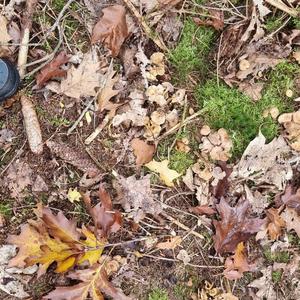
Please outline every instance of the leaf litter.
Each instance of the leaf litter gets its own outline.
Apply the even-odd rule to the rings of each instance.
[[[284,127],[278,137],[269,142],[260,132],[250,143],[241,158],[233,160],[234,138],[225,128],[211,128],[199,118],[193,119],[194,108],[190,87],[174,84],[172,67],[168,64],[169,54],[155,47],[158,38],[145,30],[146,22],[162,36],[166,44],[173,47],[180,36],[181,12],[193,8],[185,1],[132,1],[137,11],[133,10],[129,0],[124,1],[128,9],[114,2],[101,7],[94,1],[85,0],[84,4],[97,20],[89,21],[88,28],[93,46],[73,49],[73,44],[66,43],[66,49],[46,60],[44,66],[35,70],[30,63],[28,69],[37,72],[35,91],[41,94],[47,105],[59,99],[62,115],[70,117],[75,126],[65,139],[64,128],[54,133],[42,124],[48,149],[33,158],[26,153],[17,155],[4,170],[6,177],[3,183],[11,198],[23,203],[31,193],[38,195],[56,195],[52,183],[54,176],[47,174],[48,166],[43,174],[36,173],[36,166],[47,157],[65,179],[62,196],[51,203],[61,208],[59,201],[68,199],[62,212],[39,205],[35,212],[35,219],[29,219],[21,225],[21,233],[10,234],[7,241],[18,246],[19,251],[9,264],[21,267],[38,264],[38,274],[65,273],[65,277],[78,282],[73,285],[56,286],[44,299],[102,298],[102,293],[115,299],[130,299],[110,283],[110,277],[118,277],[118,271],[130,261],[130,269],[137,261],[143,273],[142,258],[175,261],[177,265],[198,266],[200,256],[205,257],[205,265],[211,269],[217,268],[206,250],[207,245],[191,242],[191,237],[196,238],[198,230],[212,237],[217,255],[222,255],[219,275],[234,280],[242,278],[246,272],[252,272],[256,279],[248,285],[252,297],[275,299],[278,292],[274,283],[273,270],[294,268],[289,264],[273,265],[254,263],[249,258],[258,246],[271,245],[272,251],[289,244],[287,234],[294,238],[300,235],[299,200],[297,179],[298,161],[296,152],[299,134],[297,122],[298,111],[280,114],[277,107],[269,107],[264,112]],[[231,86],[236,86],[255,101],[259,101],[264,91],[265,76],[268,71],[291,56],[297,61],[297,32],[284,31],[275,37],[266,35],[265,23],[272,8],[268,2],[254,1],[254,5],[248,9],[247,16],[236,22],[240,17],[239,9],[229,18],[218,5],[212,9],[197,7],[202,14],[192,14],[198,26],[210,26],[221,33],[218,57],[218,76]],[[238,299],[227,287],[221,291],[212,284],[200,284],[197,289],[203,299]],[[6,13],[0,20],[0,42],[4,44],[19,40],[7,29],[15,22],[18,29],[18,20]],[[20,133],[2,127],[0,144],[5,156],[14,149],[14,140]],[[172,155],[175,151],[181,155],[194,155],[194,162],[181,173],[172,168]],[[191,117],[200,133],[195,140],[180,135],[190,129],[187,121]],[[165,138],[172,138],[169,129],[177,134],[168,150],[168,156],[160,157],[160,149]],[[15,16],[22,15],[22,1],[11,1],[9,6],[17,11]],[[90,143],[81,143],[93,129],[97,134]],[[85,10],[75,12],[69,7],[72,17],[79,21]],[[102,162],[107,162],[111,167],[108,174],[102,174]],[[107,156],[107,150],[121,154],[115,161]],[[39,47],[30,53],[30,59],[35,59],[38,52],[43,50]],[[285,92],[287,97],[294,97],[295,91],[289,87]],[[1,43],[1,52],[16,49],[17,45],[6,48]],[[147,235],[148,243],[140,243],[143,234]],[[43,118],[43,112],[38,111],[39,120]],[[103,183],[115,197],[111,198]],[[83,202],[87,213],[81,213]],[[17,215],[18,203],[12,212]],[[254,273],[259,268],[263,276]],[[116,204],[124,216],[114,208]],[[69,217],[78,214],[77,220]],[[127,257],[115,255],[116,251]],[[87,223],[83,216],[90,218]]]

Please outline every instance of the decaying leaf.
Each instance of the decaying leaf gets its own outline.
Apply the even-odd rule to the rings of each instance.
[[[277,239],[281,236],[282,232],[282,230],[285,226],[285,222],[281,216],[279,215],[278,210],[274,208],[271,208],[266,211],[266,212],[268,220],[267,230],[269,235],[272,240],[276,240]]]
[[[200,205],[202,206],[191,207],[190,210],[192,212],[199,215],[212,215],[216,213],[216,210],[213,208],[207,205]]]
[[[249,207],[249,202],[247,201],[240,202],[234,207],[229,206],[229,204],[222,198],[219,204],[216,205],[218,211],[220,215],[221,219],[220,221],[214,220],[213,223],[215,227],[216,231],[214,238],[214,247],[218,253],[233,252],[239,243],[243,241],[247,241],[250,237],[252,235],[259,231],[260,227],[264,224],[264,220],[256,218],[249,218],[247,215],[247,211]]]
[[[56,272],[61,273],[66,271],[76,264],[81,264],[87,260],[91,265],[97,262],[102,252],[105,240],[97,240],[95,236],[89,229],[82,227],[81,229],[76,227],[76,222],[65,217],[61,211],[55,216],[50,209],[40,205],[35,212],[38,218],[38,221],[29,220],[27,224],[22,225],[20,235],[9,235],[8,239],[8,243],[16,245],[19,249],[18,254],[9,261],[9,266],[24,267],[39,264],[38,277],[46,272],[48,268],[53,262],[57,262]]]
[[[83,300],[88,299],[99,300],[104,299],[102,292],[106,295],[111,297],[116,300],[132,300],[117,289],[109,282],[106,270],[104,264],[94,264],[91,268],[83,270],[77,270],[68,274],[67,277],[74,280],[78,280],[82,282],[75,285],[66,287],[59,287],[54,290],[47,295],[43,297],[45,299],[54,300],[73,300],[77,299]]]
[[[159,173],[160,177],[160,178],[167,186],[171,187],[175,186],[174,185],[173,181],[181,176],[177,171],[169,169],[168,165],[170,161],[166,160],[159,162],[152,160],[152,161],[146,164],[145,166],[149,169],[154,172]]]
[[[134,153],[136,157],[136,163],[137,167],[139,167],[151,161],[154,155],[155,151],[155,146],[153,145],[151,145],[144,141],[138,138],[134,138],[131,142],[131,146],[133,149]]]
[[[234,280],[242,278],[244,272],[246,272],[250,271],[252,266],[249,265],[247,260],[246,251],[245,247],[243,242],[240,242],[237,246],[235,252],[235,253],[232,257],[228,257],[225,262],[225,266],[226,268],[224,271],[224,276],[230,280]]]
[[[6,20],[5,16],[1,15],[0,18],[0,57],[5,56],[9,53],[8,48],[6,44],[11,40],[11,38],[8,32],[7,27],[7,18]]]
[[[198,18],[193,18],[195,23],[198,25],[210,26],[219,31],[223,29],[224,25],[224,16],[223,11],[214,9],[210,9],[212,10],[208,10],[209,14],[210,14],[209,18],[205,20]]]
[[[186,250],[182,249],[181,249],[176,257],[176,258],[180,260],[185,264],[183,265],[187,265],[191,260],[191,258]]]
[[[112,52],[112,56],[117,56],[123,43],[129,34],[125,16],[126,12],[124,6],[120,5],[114,5],[105,8],[102,10],[103,14],[99,21],[95,26],[93,30],[92,37],[92,43],[99,41],[103,42]]]
[[[300,213],[300,188],[297,189],[295,193],[294,193],[292,185],[287,185],[287,186],[284,192],[278,195],[276,195],[275,200],[277,206],[281,206],[283,204],[290,208],[293,208],[299,215]]]
[[[0,130],[0,149],[7,151],[9,148],[10,150],[11,144],[12,142],[15,137],[15,135],[14,131],[11,130],[6,128],[4,128]]]
[[[64,94],[69,97],[80,99],[80,97],[95,96],[97,92],[96,93],[96,89],[100,87],[103,76],[100,72],[100,67],[99,60],[97,52],[94,50],[84,54],[83,58],[80,64],[77,68],[73,66],[67,71],[67,77],[61,81],[60,85],[52,82],[47,85],[47,88],[55,92],[60,94]]]
[[[181,244],[182,240],[183,239],[179,236],[174,236],[176,237],[171,237],[169,241],[163,242],[158,243],[156,246],[157,249],[166,250],[164,249],[173,250]]]
[[[112,202],[111,198],[109,194],[101,184],[99,190],[98,195],[100,202],[94,206],[92,206],[90,198],[88,194],[83,194],[83,199],[87,208],[89,212],[92,217],[95,227],[96,236],[103,237],[107,237],[111,232],[115,232],[119,230],[122,224],[122,217],[119,211],[113,211]]]
[[[255,295],[256,295],[257,299],[260,299],[273,300],[277,298],[276,292],[274,289],[272,281],[272,266],[268,266],[268,267],[261,270],[260,270],[263,274],[263,276],[255,280],[248,285],[248,287],[257,288],[258,290]]]
[[[299,238],[300,236],[300,217],[296,211],[294,209],[290,208],[287,207],[282,213],[281,216],[284,221],[285,221],[286,227],[288,231],[294,230],[297,234]]]
[[[32,184],[32,178],[33,172],[32,170],[27,163],[21,160],[16,160],[16,161],[12,163],[9,167],[7,171],[7,174],[4,180],[5,185],[7,186],[10,191],[10,195],[13,199],[14,198],[20,199],[24,197],[23,190],[27,187]]]
[[[150,179],[151,175],[145,176],[137,180],[134,175],[127,178],[124,178],[123,176],[116,174],[117,180],[114,185],[118,193],[118,200],[124,209],[129,215],[133,217],[135,222],[137,223],[144,218],[146,214],[158,215],[162,209],[160,203],[156,201],[151,189],[150,184]]]
[[[290,154],[290,149],[282,136],[274,139],[268,144],[266,144],[266,138],[260,133],[254,140],[250,142],[248,146],[244,152],[240,161],[234,168],[230,178],[233,179],[238,179],[251,180],[258,184],[266,183],[274,185],[278,190],[282,190],[285,188],[286,182],[292,178],[293,173],[290,165],[286,158]]]
[[[37,85],[38,87],[42,87],[46,82],[53,78],[58,77],[62,77],[66,75],[66,70],[61,69],[60,67],[64,64],[68,62],[69,58],[67,54],[63,51],[62,50],[51,62],[41,69],[40,73],[36,76]]]
[[[55,141],[47,141],[46,144],[47,146],[53,154],[59,157],[68,163],[76,167],[80,170],[87,173],[91,176],[96,176],[99,172],[98,167],[94,163],[88,156],[67,145],[68,144],[53,142]]]

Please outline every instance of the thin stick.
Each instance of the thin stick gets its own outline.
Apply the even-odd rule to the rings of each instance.
[[[170,216],[163,212],[160,214],[163,216],[179,227],[185,230],[190,232],[190,234],[192,234],[197,237],[201,239],[204,239],[204,236],[197,232],[193,230],[192,230],[188,227],[180,222],[174,218]]]
[[[153,40],[153,41],[162,51],[169,52],[168,48],[167,47],[159,36],[155,36],[152,30],[144,20],[144,18],[143,18],[135,7],[130,0],[123,0],[124,2],[132,13],[138,20],[142,26],[145,33],[148,37],[148,38]]]
[[[294,17],[297,17],[298,13],[296,9],[295,8],[291,8],[286,5],[280,0],[265,0],[266,2],[275,7],[281,10]]]

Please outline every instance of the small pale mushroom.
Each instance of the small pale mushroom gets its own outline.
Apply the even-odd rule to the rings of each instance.
[[[164,112],[160,110],[159,110],[152,112],[151,117],[152,122],[156,123],[156,124],[160,125],[164,124],[166,120],[166,116]]]

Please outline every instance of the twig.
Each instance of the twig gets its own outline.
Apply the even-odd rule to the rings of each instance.
[[[297,17],[298,13],[298,12],[295,8],[291,8],[286,5],[280,0],[265,0],[266,2],[275,7],[281,10],[294,17]]]
[[[193,230],[192,230],[188,227],[180,222],[174,218],[163,212],[160,214],[163,216],[179,227],[185,230],[190,232],[190,234],[192,234],[197,237],[201,239],[204,239],[204,236],[197,232]]]
[[[164,43],[162,39],[158,36],[154,36],[154,34],[152,30],[138,11],[132,3],[131,0],[123,0],[124,2],[132,13],[138,20],[141,24],[145,33],[148,37],[148,38],[153,40],[153,41],[162,51],[169,52],[168,48],[167,47]]]

